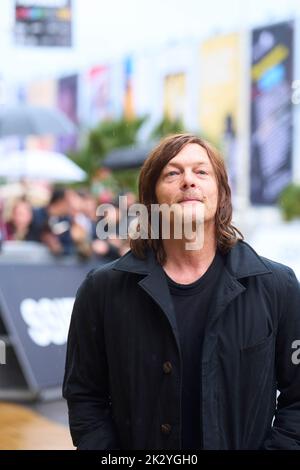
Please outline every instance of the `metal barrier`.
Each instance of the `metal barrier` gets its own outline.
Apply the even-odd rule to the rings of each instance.
[[[0,399],[11,400],[21,400],[41,398],[48,399],[60,397],[65,363],[66,344],[70,318],[77,289],[89,271],[106,262],[94,259],[87,262],[81,262],[77,259],[71,257],[57,259],[52,256],[41,246],[27,242],[16,243],[12,245],[4,244],[0,257]]]

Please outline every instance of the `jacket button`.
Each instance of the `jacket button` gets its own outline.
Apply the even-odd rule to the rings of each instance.
[[[163,364],[163,370],[165,374],[170,374],[172,371],[172,366],[171,362],[167,361]]]
[[[163,434],[169,434],[171,431],[171,425],[169,424],[162,424],[161,426],[161,430]]]

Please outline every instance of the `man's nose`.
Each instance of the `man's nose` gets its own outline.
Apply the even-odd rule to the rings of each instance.
[[[196,187],[196,179],[195,175],[194,175],[190,172],[185,172],[183,173],[182,184],[182,188],[185,189],[191,187]]]

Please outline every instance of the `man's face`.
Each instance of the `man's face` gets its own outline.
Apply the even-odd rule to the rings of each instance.
[[[204,221],[214,220],[218,203],[218,190],[216,177],[210,160],[205,149],[198,144],[192,143],[186,145],[163,169],[156,185],[156,195],[158,204],[168,204],[179,203],[184,211],[186,210],[190,211],[195,209],[196,205],[202,205],[204,210]]]

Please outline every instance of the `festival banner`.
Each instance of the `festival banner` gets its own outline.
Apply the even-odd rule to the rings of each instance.
[[[32,105],[50,107],[56,107],[57,85],[57,81],[52,79],[45,79],[41,80],[37,80],[29,83],[26,90],[26,99],[28,104]],[[29,136],[26,140],[26,149],[55,150],[56,139],[52,136]]]
[[[255,29],[252,34],[251,93],[251,151],[250,198],[252,203],[258,205],[270,205],[275,204],[282,190],[292,179],[292,145],[293,141],[292,110],[293,52],[294,28],[293,22],[284,22]]]
[[[229,175],[230,183],[233,195],[234,196],[237,190],[238,178],[238,160],[239,156],[238,145],[241,124],[240,107],[241,81],[241,38],[239,34],[235,33],[213,38],[206,41],[201,45],[200,56],[200,87],[199,120],[201,135],[220,149],[225,160]]]
[[[77,109],[78,105],[77,101],[78,87],[78,75],[71,75],[59,79],[57,86],[57,105],[60,110],[67,115],[72,122],[76,125],[78,124],[78,114]],[[57,139],[57,150],[63,153],[74,150],[76,150],[77,140],[77,135],[69,135],[67,136],[62,136]]]
[[[124,117],[127,119],[132,119],[135,115],[134,103],[133,86],[133,59],[130,57],[126,57],[124,61],[124,88],[123,107]]]
[[[183,122],[185,113],[186,101],[186,77],[184,73],[177,73],[175,74],[168,74],[164,79],[164,115],[171,120],[179,120]]]
[[[35,47],[72,47],[72,7],[71,0],[15,0],[15,19],[14,38],[17,45]]]

